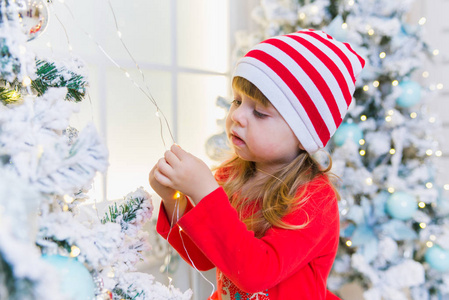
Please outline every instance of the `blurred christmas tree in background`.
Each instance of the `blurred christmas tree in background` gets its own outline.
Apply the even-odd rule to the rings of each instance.
[[[182,293],[171,285],[167,287],[155,281],[151,275],[137,272],[135,266],[150,248],[143,226],[151,217],[153,208],[150,195],[141,188],[129,194],[118,204],[109,207],[109,211],[102,219],[91,205],[82,205],[88,198],[87,193],[97,172],[104,172],[107,167],[108,152],[92,124],[88,125],[81,131],[69,126],[70,117],[79,109],[77,102],[81,102],[86,94],[87,80],[84,63],[79,59],[71,58],[64,61],[52,61],[48,59],[37,59],[26,42],[35,38],[44,31],[48,20],[48,1],[2,0],[0,7],[0,194],[0,299],[22,300],[31,299],[69,299],[73,300],[106,299],[190,299],[191,291]]]
[[[339,204],[341,221],[341,241],[338,255],[328,282],[329,289],[337,292],[347,283],[357,283],[364,289],[364,299],[376,300],[385,299],[391,300],[410,299],[418,300],[435,299],[449,299],[449,200],[444,194],[444,188],[437,183],[436,160],[442,154],[437,138],[442,123],[428,112],[428,104],[432,99],[432,89],[422,83],[423,65],[435,54],[424,41],[423,32],[424,18],[411,22],[406,21],[414,1],[392,0],[262,0],[252,13],[252,18],[259,26],[258,32],[242,33],[237,36],[236,58],[241,57],[255,44],[269,37],[293,32],[305,28],[311,28],[323,30],[337,39],[351,44],[356,51],[366,59],[367,63],[358,81],[353,103],[346,118],[327,147],[333,158],[333,172],[341,178],[339,189],[342,198]],[[214,156],[213,145],[219,147],[222,143],[221,135],[216,135],[207,142],[208,152]]]

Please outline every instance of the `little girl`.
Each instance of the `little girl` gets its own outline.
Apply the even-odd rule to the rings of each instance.
[[[250,50],[237,64],[232,83],[234,100],[226,120],[226,130],[234,155],[220,166],[214,176],[204,162],[174,144],[158,162],[150,173],[150,185],[163,199],[158,220],[157,229],[188,263],[203,271],[217,267],[218,290],[209,299],[267,299],[274,300],[302,299],[306,300],[339,299],[326,289],[326,282],[337,252],[339,237],[339,213],[337,203],[338,195],[328,177],[330,166],[324,171],[310,154],[324,147],[341,123],[351,101],[355,86],[355,79],[364,65],[364,60],[347,44],[339,42],[321,31],[304,30],[294,33],[267,39]]]

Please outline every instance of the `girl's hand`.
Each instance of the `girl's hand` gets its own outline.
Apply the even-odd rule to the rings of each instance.
[[[170,224],[176,223],[178,221],[177,216],[181,217],[184,213],[188,200],[184,196],[180,196],[178,191],[172,188],[163,185],[157,180],[157,176],[158,177],[164,176],[158,171],[157,167],[157,163],[150,172],[149,177],[149,181],[150,185],[153,189],[162,199],[167,215]],[[162,160],[166,160],[163,157]],[[176,203],[178,200],[178,204]]]
[[[161,184],[157,179],[156,177],[160,177],[164,175],[158,174],[156,176],[156,173],[160,173],[157,168],[157,167],[159,163],[158,162],[152,169],[149,174],[149,181],[150,185],[155,192],[166,202],[175,201],[176,199],[177,191],[172,188],[166,186]]]
[[[156,179],[160,184],[178,191],[190,197],[196,205],[200,200],[219,187],[219,186],[209,168],[203,161],[182,149],[176,145],[172,145],[171,149],[165,152],[164,159],[159,160],[157,166]]]

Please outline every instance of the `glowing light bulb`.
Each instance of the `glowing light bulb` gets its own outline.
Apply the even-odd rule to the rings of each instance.
[[[368,35],[372,36],[373,34],[374,36],[375,31],[373,29],[369,29],[368,31]]]
[[[433,183],[429,182],[427,182],[425,186],[427,187],[425,188],[431,189],[433,187]]]
[[[380,82],[376,80],[376,81],[373,82],[373,86],[377,88],[378,86],[379,88]]]
[[[386,57],[386,53],[385,52],[381,52],[379,55],[380,58],[383,59]]]
[[[71,248],[70,257],[75,257],[79,256],[80,252],[81,252],[80,249],[81,248],[76,247],[78,246],[72,245]]]
[[[420,228],[424,229],[424,227],[425,229],[427,225],[425,224],[427,223],[423,223],[423,222],[419,224]]]
[[[347,29],[348,26],[347,23],[344,23],[341,25],[342,29]]]
[[[367,116],[365,115],[363,115],[360,117],[361,121],[366,121],[367,120]]]
[[[363,145],[367,142],[363,139],[360,139],[359,142],[360,145]]]
[[[353,0],[349,0],[348,3],[349,6],[353,6],[355,3],[355,1]]]
[[[63,198],[65,202],[70,204],[71,203],[74,201],[74,198],[68,195],[64,195]]]
[[[432,149],[428,149],[427,151],[426,149],[426,154],[427,156],[431,156],[433,153]]]
[[[392,118],[391,116],[386,116],[385,119],[386,122],[391,122]]]
[[[423,208],[427,205],[425,203],[421,201],[421,202],[418,203],[418,206],[421,208]]]
[[[319,9],[317,5],[313,5],[311,8],[312,15],[313,14],[317,14],[319,10]]]
[[[439,50],[438,49],[434,49],[436,50],[433,50],[432,54],[435,56],[437,56],[439,54]]]
[[[363,86],[363,90],[366,91],[370,90],[369,89],[369,87],[370,86],[367,85]]]
[[[416,112],[412,112],[411,114],[410,112],[410,117],[413,119],[417,117],[417,113]]]
[[[398,80],[393,80],[392,83],[393,86],[397,86],[399,84]]]
[[[347,242],[346,240],[346,245],[349,247],[353,246],[352,245],[352,241],[348,240]]]
[[[427,247],[429,248],[433,247],[433,242],[431,241],[427,241],[426,244]]]
[[[436,236],[434,235],[430,235],[429,238],[431,241],[435,241],[436,240]]]
[[[442,90],[444,86],[443,83],[438,83],[436,86],[436,87],[438,90]]]
[[[425,17],[421,17],[418,22],[418,24],[422,26],[423,25],[425,24],[427,20],[426,19]]]
[[[394,115],[394,110],[390,110],[386,113],[390,116]]]
[[[442,151],[441,150],[437,150],[436,152],[435,150],[435,156],[440,157],[442,156]]]
[[[306,18],[306,14],[302,12],[299,14],[299,18],[300,20],[304,20]]]
[[[69,208],[67,204],[64,204],[62,209],[63,209],[64,212],[66,212],[70,209]]]
[[[362,157],[363,156],[366,154],[366,151],[362,149],[362,150],[359,151],[359,153]]]
[[[449,184],[446,184],[442,187],[446,190],[449,190]]]
[[[435,123],[436,122],[436,118],[434,117],[430,117],[429,120],[430,123]]]
[[[365,181],[367,185],[372,185],[373,183],[373,179],[370,177],[368,177]]]
[[[29,86],[32,82],[31,78],[29,76],[25,76],[22,82],[22,85],[26,87],[27,86]]]
[[[393,147],[392,149],[390,149],[389,153],[392,155],[394,155],[396,151]]]
[[[428,71],[424,71],[422,74],[422,77],[427,78],[429,77],[429,72]]]
[[[394,193],[395,191],[396,190],[392,187],[390,187],[386,190],[390,193]]]

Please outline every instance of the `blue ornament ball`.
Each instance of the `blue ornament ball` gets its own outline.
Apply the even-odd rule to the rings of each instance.
[[[386,210],[390,216],[396,219],[403,220],[407,220],[411,218],[417,210],[418,206],[415,197],[405,192],[395,192],[387,199],[386,204]]]
[[[400,107],[407,108],[413,107],[415,105],[420,101],[421,97],[421,86],[416,82],[407,80],[400,83],[399,82],[399,87],[400,87],[402,91],[400,95],[396,100],[396,104]]]
[[[345,41],[347,40],[348,30],[344,28],[343,27],[344,21],[341,15],[337,15],[329,24],[327,28],[326,27],[326,32],[330,35],[335,39],[339,41]]]
[[[361,139],[363,139],[363,133],[361,129],[359,128],[357,124],[353,123],[342,123],[335,133],[333,137],[333,139],[334,143],[338,146],[343,146],[347,139],[351,139],[355,142],[354,143],[358,144]]]
[[[76,300],[90,300],[94,299],[95,293],[95,287],[92,276],[82,263],[81,263],[75,258],[58,255],[43,255],[42,258],[51,265],[57,269],[61,283],[60,288],[60,292],[68,296],[69,299]]]
[[[434,245],[434,246],[428,249],[425,254],[425,260],[429,265],[432,268],[436,270],[441,272],[445,272],[449,271],[449,250],[446,250],[436,245]]]

